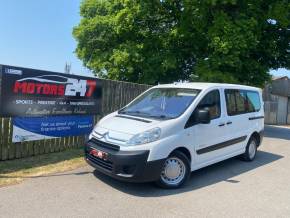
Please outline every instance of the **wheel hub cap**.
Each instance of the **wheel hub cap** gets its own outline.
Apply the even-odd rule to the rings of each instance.
[[[252,141],[249,147],[249,155],[251,159],[254,158],[256,151],[256,143],[253,141]]]
[[[185,175],[185,164],[179,158],[173,157],[171,158],[169,158],[165,161],[163,170],[161,174],[161,179],[167,184],[169,184],[174,185],[179,183],[180,182],[181,182]]]
[[[175,179],[177,176],[178,178],[178,176],[180,172],[180,168],[177,162],[175,161],[170,161],[166,167],[165,170],[165,175],[169,178],[171,179]]]

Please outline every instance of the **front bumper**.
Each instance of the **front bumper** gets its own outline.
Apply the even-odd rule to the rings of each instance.
[[[147,161],[149,153],[149,150],[137,151],[121,151],[114,149],[109,149],[106,142],[106,147],[102,146],[102,142],[95,143],[94,140],[91,140],[86,143],[85,148],[85,158],[88,164],[92,166],[97,170],[107,175],[122,181],[135,182],[145,182],[154,181],[158,180],[164,163],[165,159],[158,160],[154,161]],[[100,151],[106,152],[108,155],[106,160],[101,159],[90,154],[91,149],[96,149]]]

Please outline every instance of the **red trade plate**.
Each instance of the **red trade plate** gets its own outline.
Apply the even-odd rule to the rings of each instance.
[[[90,154],[91,155],[100,159],[107,160],[108,156],[109,155],[105,152],[92,148],[93,149],[89,152]]]

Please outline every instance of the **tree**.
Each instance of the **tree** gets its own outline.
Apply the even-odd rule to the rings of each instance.
[[[77,56],[83,61],[85,66],[92,70],[97,76],[112,79],[152,84],[170,82],[181,80],[192,80],[216,82],[226,82],[239,83],[262,86],[270,77],[268,73],[270,69],[276,69],[281,67],[290,68],[290,4],[288,0],[153,0],[84,0],[81,5],[80,13],[82,17],[80,24],[74,28],[73,34],[78,43],[76,50]]]

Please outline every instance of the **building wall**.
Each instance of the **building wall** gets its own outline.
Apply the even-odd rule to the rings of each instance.
[[[290,98],[288,98],[288,111],[287,120],[287,124],[290,125]]]
[[[273,125],[277,124],[277,114],[278,102],[265,101],[264,103],[265,117],[265,123],[268,124],[273,124]]]
[[[272,87],[272,93],[276,95],[285,96],[290,96],[290,81],[288,77],[284,77],[280,79],[278,79],[273,81],[271,85]]]
[[[288,97],[280,96],[278,96],[277,118],[277,124],[281,125],[285,125],[287,124],[288,110]]]
[[[268,124],[276,124],[281,125],[290,124],[290,102],[289,98],[290,94],[290,81],[288,77],[284,77],[279,79],[274,80],[269,84],[266,85],[263,91],[263,97],[265,105],[264,104],[265,112],[265,123]]]

